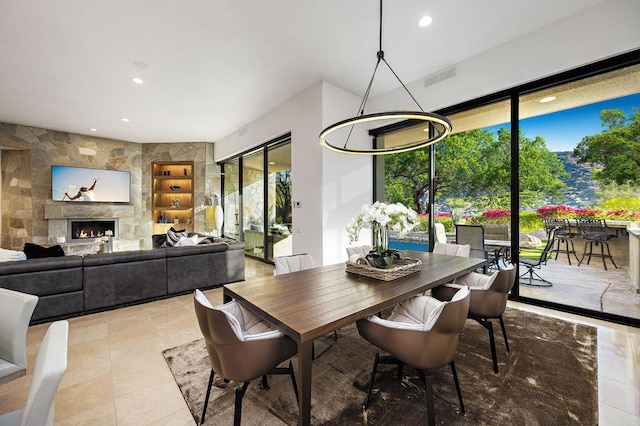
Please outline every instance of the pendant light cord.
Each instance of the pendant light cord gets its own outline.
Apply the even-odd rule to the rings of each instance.
[[[364,111],[378,67],[381,61],[385,64],[395,77],[410,97],[421,111],[424,112],[424,110],[399,77],[384,57],[384,52],[382,48],[383,32],[383,15],[382,0],[380,0],[379,17],[379,49],[377,53],[377,61],[373,73],[366,90],[359,108],[359,114],[363,115],[365,111]]]
[[[382,48],[382,0],[380,0],[380,24],[378,40],[379,44],[376,65],[355,117],[350,118],[333,124],[320,132],[320,143],[332,150],[343,153],[353,154],[378,155],[409,151],[433,144],[447,136],[451,131],[451,121],[441,115],[425,112],[416,99],[391,67],[384,57],[384,52]],[[429,133],[429,138],[421,140],[417,143],[407,144],[388,148],[352,149],[347,148],[355,125],[368,121],[379,121],[391,119],[396,120],[400,118],[420,120],[428,122],[431,129],[436,129],[433,134]],[[380,62],[384,62],[387,67],[420,110],[415,112],[407,111],[393,111],[369,114],[365,114],[365,109]],[[327,135],[344,127],[350,128],[343,146],[332,145],[327,139]]]

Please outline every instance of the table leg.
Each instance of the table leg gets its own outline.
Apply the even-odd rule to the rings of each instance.
[[[298,372],[299,394],[299,420],[298,424],[301,426],[306,426],[310,424],[311,412],[311,394],[312,372],[312,355],[313,341],[298,343]]]

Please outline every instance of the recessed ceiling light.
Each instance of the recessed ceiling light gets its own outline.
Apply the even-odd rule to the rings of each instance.
[[[547,97],[541,98],[539,102],[542,103],[546,103],[554,101],[557,98],[554,96],[549,96]]]
[[[137,77],[133,77],[132,80],[134,83],[139,84],[143,84],[144,82],[141,78]]]
[[[419,21],[419,26],[421,27],[425,27],[429,26],[432,22],[432,17],[427,15],[427,16],[422,17]]]
[[[276,163],[272,161],[269,161],[270,166],[271,165],[275,165]]]
[[[96,132],[99,130],[93,127],[90,127],[89,130],[91,132]]]
[[[123,118],[125,117],[121,118],[121,121],[123,122],[127,122],[131,121],[127,118]]]

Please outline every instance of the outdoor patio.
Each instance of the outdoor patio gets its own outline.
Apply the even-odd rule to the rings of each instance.
[[[640,318],[640,295],[632,284],[629,269],[629,258],[628,237],[626,233],[617,238],[610,240],[609,243],[614,260],[618,267],[617,270],[607,259],[607,270],[603,268],[602,259],[594,257],[588,266],[585,261],[579,267],[573,256],[571,266],[567,261],[566,254],[560,254],[555,261],[555,254],[536,272],[542,277],[552,283],[552,287],[539,287],[527,285],[520,285],[520,295],[542,300],[635,318]],[[579,259],[582,255],[584,244],[584,240],[575,237],[574,244]]]

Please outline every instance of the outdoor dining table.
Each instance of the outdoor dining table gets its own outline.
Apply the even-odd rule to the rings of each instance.
[[[407,257],[419,259],[422,263],[420,271],[391,281],[385,281],[347,272],[344,264],[324,266],[283,275],[264,277],[225,285],[223,291],[225,302],[234,299],[260,317],[278,327],[295,341],[298,346],[299,425],[309,425],[311,420],[312,346],[315,339],[356,321],[379,312],[424,291],[445,283],[485,265],[487,260],[411,251],[406,251]]]

